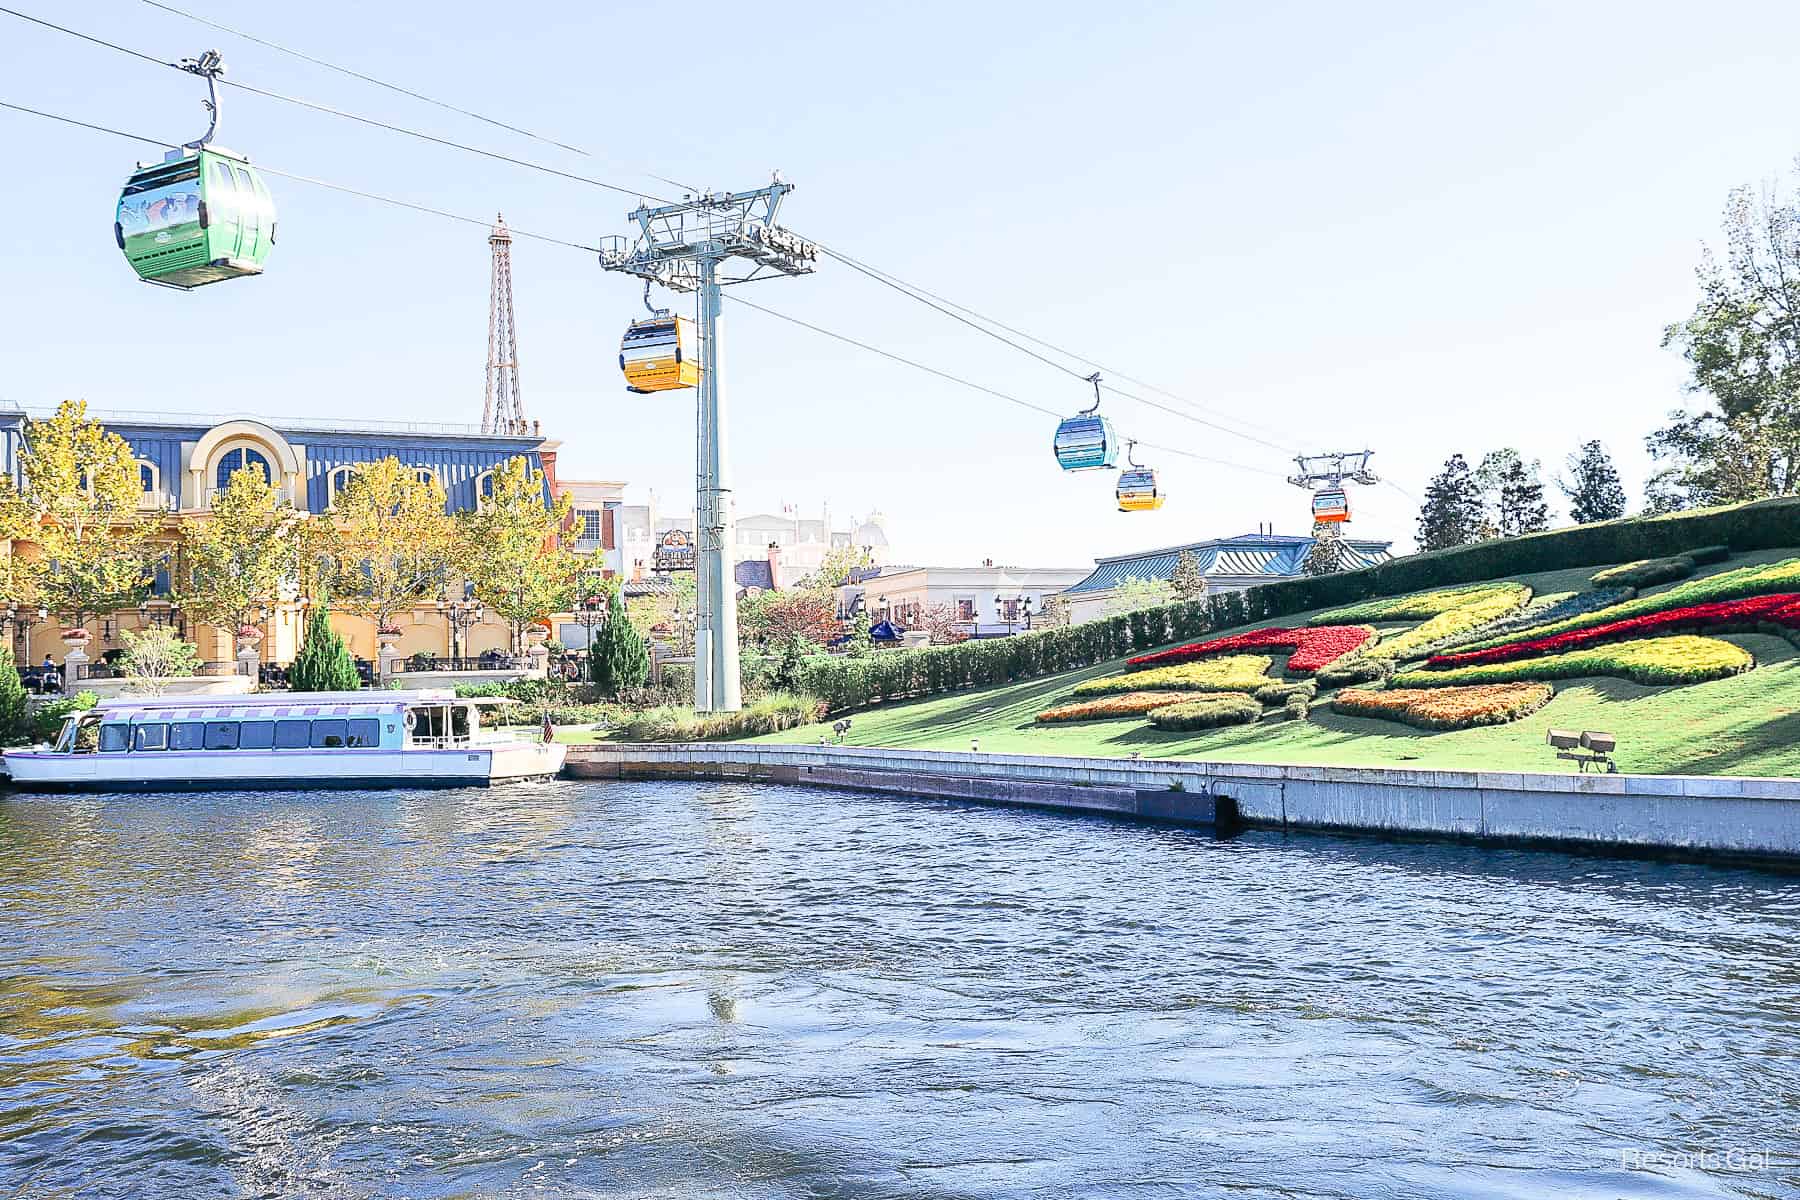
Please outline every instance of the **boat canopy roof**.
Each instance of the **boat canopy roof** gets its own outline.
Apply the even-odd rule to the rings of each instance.
[[[285,717],[350,716],[398,713],[415,704],[438,704],[458,702],[452,689],[427,689],[410,691],[378,690],[359,692],[270,693],[234,696],[190,696],[126,697],[102,701],[92,710],[111,720],[194,720],[265,719]]]

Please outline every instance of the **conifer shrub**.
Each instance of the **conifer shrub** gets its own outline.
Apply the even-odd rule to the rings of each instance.
[[[623,693],[640,688],[649,675],[649,656],[645,641],[630,621],[618,588],[608,588],[606,620],[589,649],[591,678],[602,697],[615,700]]]
[[[361,688],[361,680],[354,661],[341,636],[330,628],[329,609],[322,601],[310,614],[302,646],[289,669],[288,677],[291,690],[301,692],[355,691]]]

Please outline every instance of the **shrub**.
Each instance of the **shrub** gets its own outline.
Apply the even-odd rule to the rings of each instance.
[[[1292,721],[1308,719],[1310,714],[1310,698],[1297,695],[1289,698],[1283,706],[1283,719]]]
[[[0,639],[0,739],[10,742],[27,733],[25,720],[27,705],[26,692],[14,658],[9,639]]]
[[[1428,689],[1393,688],[1377,691],[1346,689],[1333,699],[1335,710],[1346,715],[1382,718],[1430,730],[1453,730],[1511,722],[1535,712],[1551,699],[1554,689],[1546,682],[1516,682]]]
[[[777,692],[735,713],[697,713],[690,709],[665,706],[642,711],[625,721],[622,728],[626,737],[633,741],[660,742],[735,739],[773,733],[818,721],[825,715],[822,703],[811,697]]]
[[[1431,668],[1452,668],[1510,661],[1570,650],[1601,643],[1683,631],[1757,630],[1772,626],[1791,631],[1800,630],[1800,593],[1778,593],[1772,595],[1688,606],[1554,635],[1527,639],[1481,650],[1433,657],[1426,665]]]
[[[73,697],[52,701],[39,707],[31,716],[31,732],[35,742],[52,742],[59,733],[64,719],[73,713],[94,708],[98,702],[97,694],[84,690]]]
[[[1278,707],[1286,704],[1293,698],[1309,700],[1316,695],[1319,686],[1311,680],[1296,682],[1279,682],[1267,684],[1253,693],[1255,699],[1264,706]]]
[[[1393,686],[1427,688],[1472,684],[1598,676],[1614,676],[1653,686],[1696,683],[1728,677],[1750,669],[1754,660],[1748,652],[1721,640],[1693,636],[1675,636],[1612,644],[1532,659],[1443,670],[1416,670],[1395,675]]]
[[[1570,593],[1565,595],[1536,597],[1515,615],[1503,616],[1462,634],[1445,639],[1435,648],[1439,653],[1462,646],[1491,641],[1495,638],[1553,623],[1630,599],[1634,593],[1628,588],[1608,588],[1596,590]]]
[[[1286,670],[1299,674],[1311,673],[1330,663],[1375,641],[1378,636],[1372,625],[1335,625],[1310,628],[1268,627],[1226,637],[1188,644],[1130,659],[1127,664],[1131,668],[1155,667],[1190,661],[1208,656],[1250,649],[1292,649]]]
[[[1359,655],[1342,660],[1317,673],[1315,680],[1321,688],[1334,688],[1357,683],[1371,683],[1385,680],[1395,672],[1395,665],[1391,660],[1377,659]]]
[[[1149,715],[1150,722],[1158,728],[1168,731],[1191,731],[1230,725],[1247,724],[1256,721],[1262,713],[1262,706],[1249,696],[1238,694],[1220,694],[1173,704],[1153,710]]]
[[[1399,661],[1422,656],[1438,643],[1498,618],[1518,611],[1530,599],[1530,589],[1520,584],[1503,584],[1492,588],[1468,593],[1462,603],[1444,611],[1405,633],[1385,639],[1366,651],[1369,657]]]
[[[309,617],[303,644],[289,668],[288,677],[290,690],[301,692],[355,691],[361,689],[361,680],[354,661],[340,636],[331,629],[329,621],[329,608],[322,602],[314,607]]]
[[[1637,598],[1539,628],[1536,635],[1543,638],[1648,614],[1668,611],[1686,606],[1784,592],[1800,591],[1800,558],[1789,558],[1776,563],[1741,568],[1686,582],[1657,595]],[[1482,641],[1469,647],[1470,652],[1506,644],[1514,639],[1499,638]]]
[[[1731,552],[1729,547],[1725,545],[1709,545],[1686,551],[1685,556],[1697,565],[1707,565],[1728,560]]]
[[[1227,691],[1252,692],[1269,682],[1267,672],[1272,660],[1265,655],[1239,655],[1122,674],[1081,683],[1071,691],[1074,696],[1093,696],[1152,690],[1177,691]]]
[[[605,622],[589,648],[589,675],[604,696],[614,698],[643,684],[649,673],[649,658],[644,639],[630,622],[618,588],[609,584],[607,588],[607,614]]]
[[[1589,582],[1596,587],[1617,587],[1641,589],[1686,578],[1696,570],[1696,562],[1690,555],[1646,559],[1605,569],[1590,576]]]
[[[1126,693],[1067,703],[1042,711],[1034,719],[1040,723],[1061,723],[1092,720],[1101,720],[1143,715],[1157,709],[1179,702],[1198,699],[1218,694],[1201,692],[1177,693],[1162,691]]]

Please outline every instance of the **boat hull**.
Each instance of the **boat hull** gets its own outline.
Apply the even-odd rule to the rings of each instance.
[[[556,744],[522,742],[448,750],[336,749],[325,750],[217,751],[70,755],[28,750],[7,751],[5,761],[14,788],[27,791],[62,792],[121,792],[429,788],[480,787],[554,777],[561,771],[567,748]]]

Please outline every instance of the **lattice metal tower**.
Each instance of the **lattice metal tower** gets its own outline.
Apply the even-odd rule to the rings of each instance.
[[[502,217],[498,215],[488,238],[492,256],[485,396],[481,429],[485,434],[525,434],[528,429],[520,390],[510,255],[512,237]]]
[[[722,286],[814,271],[818,247],[775,223],[781,201],[793,187],[777,178],[768,187],[740,193],[706,193],[659,207],[641,206],[629,215],[640,231],[633,241],[613,236],[602,241],[601,263],[606,269],[632,274],[678,292],[697,293],[699,373],[697,393],[695,709],[726,713],[742,707],[734,596],[732,514],[719,369],[719,330]],[[735,259],[747,270],[722,278],[720,268]]]
[[[1312,530],[1314,544],[1303,569],[1310,575],[1326,574],[1344,569],[1349,557],[1344,534],[1351,512],[1345,483],[1354,483],[1369,486],[1381,481],[1368,465],[1372,450],[1353,452],[1335,452],[1296,456],[1297,472],[1287,478],[1288,483],[1312,491],[1314,520]]]

